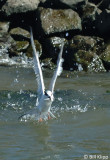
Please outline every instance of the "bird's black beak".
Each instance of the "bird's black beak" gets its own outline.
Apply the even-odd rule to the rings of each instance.
[[[51,98],[47,93],[45,90],[45,94],[50,100]]]

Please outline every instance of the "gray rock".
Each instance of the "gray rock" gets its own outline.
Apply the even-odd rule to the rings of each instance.
[[[77,35],[78,36],[74,36],[72,40],[66,40],[65,38],[55,37],[48,38],[47,42],[46,40],[45,43],[45,51],[49,54],[45,56],[47,57],[47,56],[51,57],[53,62],[56,63],[58,54],[60,50],[60,46],[63,40],[64,44],[65,42],[63,53],[64,62],[63,65],[64,69],[69,70],[77,70],[81,71],[82,70],[92,72],[100,72],[105,71],[105,69],[101,60],[100,57],[102,51],[101,50],[103,46],[104,40],[100,38],[96,37],[85,36]]]
[[[76,61],[79,65],[80,63],[84,71],[95,72],[105,72],[105,69],[101,60],[97,54],[93,51],[89,50],[91,51],[80,50],[79,51],[75,53],[75,55]]]
[[[42,67],[51,69],[55,69],[56,65],[52,62],[52,58],[45,58],[47,59],[43,59],[41,62]]]
[[[100,48],[99,44],[102,43],[98,41],[101,41],[100,38],[96,37],[95,38],[93,37],[77,35],[78,36],[74,36],[72,40],[68,41],[68,44],[66,44],[64,54],[64,68],[67,69],[73,70],[77,70],[81,71],[81,70],[93,72],[100,72],[105,71],[105,69],[102,62],[100,58],[97,54],[97,53],[100,49]]]
[[[34,40],[34,42],[36,49],[39,53],[39,56],[43,55],[42,54],[42,47],[40,43],[39,44],[38,40]],[[29,57],[33,57],[33,50],[31,44],[30,44],[26,51],[26,56]]]
[[[9,31],[11,32],[9,32],[12,37],[17,40],[30,39],[30,33],[26,30],[23,29],[19,27],[15,28],[14,28]]]
[[[93,38],[89,36],[85,36],[77,35],[78,36],[74,36],[73,41],[75,45],[76,45],[78,49],[83,50],[87,50],[85,51],[92,50],[96,44],[96,40]]]
[[[0,32],[8,32],[10,22],[0,22]]]
[[[91,3],[87,3],[87,5],[85,5],[82,9],[82,16],[80,16],[84,19],[85,18],[92,18],[90,19],[94,20],[96,19],[96,15],[97,13],[101,13],[101,10],[98,9],[96,5]]]
[[[5,54],[6,53],[7,54],[12,47],[16,45],[16,43],[13,39],[9,34],[4,32],[0,32],[0,54]]]
[[[77,50],[74,54],[76,62],[82,66],[83,70],[91,72],[100,72],[105,71],[105,69],[102,62],[100,58],[97,54],[98,53],[100,49],[100,45],[98,44],[103,43],[102,39],[101,39],[97,37],[81,36],[79,35],[74,37],[72,42],[75,46]]]
[[[110,43],[109,41],[106,45],[106,47],[102,54],[100,55],[101,59],[107,62],[110,62]]]
[[[27,47],[28,49],[29,43],[30,42],[24,41],[15,41],[10,35],[10,34],[4,32],[0,32],[0,53],[3,54],[8,54],[11,58],[13,56],[17,56],[21,54],[21,52],[26,51]]]
[[[80,30],[82,29],[81,24],[81,20],[78,14],[74,11],[70,9],[66,9],[62,10],[61,9],[57,10],[48,8],[49,9],[39,8],[39,11],[41,23],[43,31],[46,34],[50,34],[54,33],[63,32],[71,30]]]
[[[16,49],[19,53],[20,52],[26,51],[29,46],[29,42],[27,41],[16,41]]]
[[[39,0],[7,0],[5,4],[2,6],[1,11],[5,13],[6,16],[9,16],[16,13],[22,13],[35,10],[37,9],[38,5],[40,2]]]
[[[94,52],[93,54],[93,57],[91,62],[88,66],[87,68],[89,72],[106,72],[105,68],[101,60],[98,55],[97,56]]]

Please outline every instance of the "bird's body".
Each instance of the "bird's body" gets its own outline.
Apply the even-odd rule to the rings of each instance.
[[[58,57],[58,58],[56,71],[55,71],[49,87],[49,88],[50,89],[45,91],[44,81],[43,80],[43,76],[39,60],[39,56],[37,52],[35,47],[33,38],[32,29],[31,30],[31,42],[33,50],[34,62],[34,68],[35,72],[38,85],[38,96],[36,104],[36,107],[30,111],[26,114],[20,117],[21,122],[22,121],[29,120],[27,119],[32,120],[36,120],[40,121],[49,119],[51,115],[51,117],[55,118],[55,117],[50,110],[51,108],[52,103],[54,99],[53,93],[55,84],[57,77],[58,76],[61,74],[62,70],[62,63],[63,61],[62,56],[63,48],[64,44],[63,43]]]
[[[50,109],[54,98],[52,92],[48,90],[43,94],[45,95],[42,95],[41,100],[40,98],[39,105],[37,107],[39,111],[40,115],[45,115],[49,114],[50,113]],[[43,116],[41,116],[41,117],[42,117]]]

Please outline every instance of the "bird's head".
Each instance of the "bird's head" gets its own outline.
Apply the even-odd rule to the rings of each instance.
[[[50,99],[52,102],[54,100],[53,93],[51,91],[47,90],[46,92],[45,90],[45,94],[46,98]]]

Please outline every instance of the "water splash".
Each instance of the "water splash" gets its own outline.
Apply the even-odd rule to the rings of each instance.
[[[75,115],[75,114],[80,113],[84,113],[91,109],[96,111],[97,107],[95,104],[95,97],[89,97],[85,92],[84,94],[81,90],[77,92],[73,90],[64,91],[60,91],[60,90],[55,92],[55,100],[52,105],[51,110],[53,114],[57,117],[61,117],[63,114],[67,113],[71,113]],[[12,115],[16,113],[16,119],[21,115],[22,115],[31,110],[35,107],[37,95],[36,96],[36,92],[29,91],[25,91],[21,89],[19,91],[15,92],[4,91],[0,92],[1,99],[0,100],[0,106],[1,114],[4,113],[6,111],[11,111],[11,118],[14,116]],[[7,117],[6,113],[5,116]],[[0,116],[1,118],[1,115]]]

